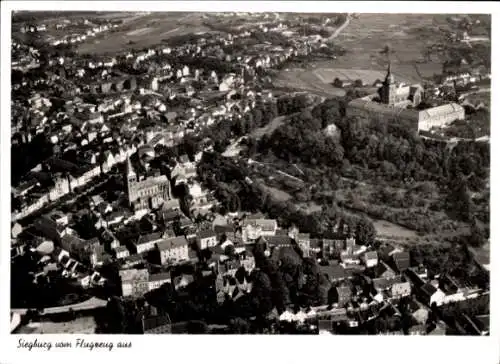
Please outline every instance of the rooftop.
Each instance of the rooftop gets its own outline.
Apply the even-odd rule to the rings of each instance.
[[[171,278],[171,276],[169,272],[162,272],[164,273],[159,273],[150,275],[149,280],[151,282],[159,281],[170,280]]]
[[[179,237],[175,237],[164,239],[158,243],[158,249],[161,251],[168,250],[183,246],[187,246],[188,242],[184,236],[177,236]]]
[[[149,234],[140,236],[137,241],[136,244],[137,245],[145,244],[154,241],[158,241],[162,239],[162,233],[160,232],[156,232]]]
[[[128,270],[123,270],[119,271],[120,279],[121,277],[122,282],[131,281],[144,281],[148,280],[148,274],[149,276],[147,269],[126,269]]]

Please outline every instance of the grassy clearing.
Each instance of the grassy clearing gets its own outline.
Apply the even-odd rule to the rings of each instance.
[[[263,127],[255,129],[250,135],[251,137],[256,138],[260,138],[266,134],[270,134],[275,130],[281,125],[282,125],[285,120],[288,116],[278,116],[269,123]]]
[[[308,91],[321,96],[330,97],[336,96],[341,97],[345,95],[345,90],[333,87],[333,85],[326,83],[319,77],[315,74],[313,69],[289,68],[290,69],[285,69],[279,72],[273,83],[277,87],[283,87],[298,90]]]

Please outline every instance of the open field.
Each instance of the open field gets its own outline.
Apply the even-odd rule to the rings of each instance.
[[[390,56],[392,64],[392,71],[397,81],[409,83],[420,83],[425,79],[429,79],[442,72],[442,64],[440,59],[434,59],[430,62],[424,61],[424,51],[427,47],[437,43],[443,42],[444,33],[438,29],[445,27],[446,22],[437,15],[429,14],[361,14],[359,19],[352,19],[346,27],[337,36],[333,43],[347,50],[346,54],[334,60],[316,61],[309,62],[307,68],[291,68],[280,72],[275,81],[277,86],[301,89],[332,96],[342,96],[343,90],[337,89],[330,85],[336,77],[353,80],[360,78],[368,83],[373,83],[377,78],[381,79],[385,76],[388,60],[387,55],[381,53],[385,46],[389,46],[392,51]],[[433,36],[424,36],[424,32],[432,32]]]
[[[396,78],[401,77],[406,78],[410,81],[419,82],[422,77],[429,77],[441,71],[441,62],[423,62],[423,52],[427,47],[437,43],[444,42],[444,33],[439,29],[447,26],[442,16],[431,14],[361,14],[359,19],[352,20],[337,38],[336,42],[348,51],[344,56],[338,58],[336,67],[368,69],[385,69],[387,62],[387,56],[380,53],[387,44],[393,52],[391,57]],[[432,32],[433,36],[424,36],[424,32]]]
[[[275,118],[269,123],[263,127],[255,129],[251,134],[250,132],[250,136],[256,138],[261,138],[263,135],[270,134],[275,130],[281,125],[282,125],[286,118],[290,117],[288,116],[279,116]]]
[[[413,238],[417,236],[417,233],[414,231],[387,221],[383,220],[371,219],[374,225],[377,235],[382,236],[396,236],[400,238]]]
[[[343,79],[347,79],[353,81],[359,79],[363,80],[366,84],[373,84],[377,79],[382,81],[385,76],[384,71],[370,70],[363,70],[332,68],[319,68],[321,69],[316,69],[312,72],[321,79],[324,83],[331,82],[336,78]]]
[[[265,189],[268,193],[270,193],[275,200],[284,202],[289,200],[293,198],[291,195],[284,191],[271,186],[266,185],[260,181],[260,186]]]
[[[334,96],[341,97],[345,95],[345,91],[335,87],[329,83],[327,83],[317,75],[310,69],[292,68],[280,71],[273,83],[277,87],[284,87],[297,90],[307,91],[321,96],[330,97]]]
[[[124,23],[117,30],[83,43],[79,44],[78,49],[79,53],[105,54],[121,52],[125,49],[142,49],[146,47],[162,44],[167,44],[161,41],[167,38],[191,33],[206,32],[210,30],[202,25],[202,18],[200,13],[150,13],[130,14],[122,19]],[[104,16],[114,19],[113,13]]]

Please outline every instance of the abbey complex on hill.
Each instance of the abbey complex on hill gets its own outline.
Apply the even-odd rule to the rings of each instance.
[[[402,83],[397,84],[391,71],[391,64],[389,63],[386,77],[378,92],[364,97],[353,100],[348,104],[346,112],[348,116],[354,116],[371,117],[378,116],[390,119],[394,119],[407,121],[414,125],[418,131],[427,131],[434,127],[442,127],[456,120],[461,120],[465,118],[465,112],[463,107],[455,103],[451,103],[422,110],[416,109],[422,100],[423,87],[419,84],[415,84],[409,86]]]

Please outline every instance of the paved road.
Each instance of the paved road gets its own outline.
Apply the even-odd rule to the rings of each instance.
[[[347,16],[345,22],[338,28],[335,31],[328,39],[328,41],[332,41],[334,39],[349,25],[351,18],[351,14],[347,14]]]

